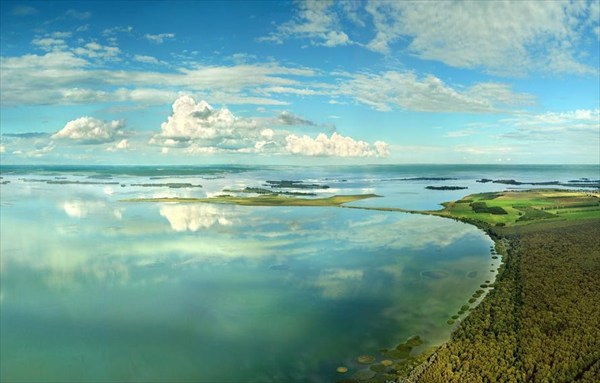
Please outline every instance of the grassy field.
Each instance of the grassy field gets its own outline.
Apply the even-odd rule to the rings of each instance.
[[[298,198],[280,195],[239,196],[224,195],[208,198],[182,198],[178,197],[172,198],[140,198],[124,200],[122,202],[165,202],[188,203],[202,203],[231,204],[247,206],[339,206],[346,203],[364,199],[378,197],[376,194],[363,194],[359,195],[337,195],[326,198]]]
[[[540,190],[531,190],[527,191],[509,191],[493,193],[485,193],[466,196],[458,201],[445,203],[442,211],[429,211],[430,214],[460,219],[467,221],[477,221],[494,226],[507,226],[526,225],[539,220],[554,220],[558,221],[594,218],[600,217],[600,193],[596,191]]]

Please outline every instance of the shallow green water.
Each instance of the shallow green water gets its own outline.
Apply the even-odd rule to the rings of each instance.
[[[338,208],[275,208],[210,205],[155,204],[126,204],[100,186],[51,185],[14,182],[2,188],[0,337],[2,381],[187,381],[202,382],[335,381],[337,365],[347,365],[351,374],[360,368],[353,360],[360,354],[378,355],[381,348],[392,347],[416,333],[426,340],[426,346],[440,343],[450,335],[446,321],[486,279],[490,279],[490,240],[473,226],[434,217]]]

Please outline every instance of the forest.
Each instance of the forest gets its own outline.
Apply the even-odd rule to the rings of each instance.
[[[575,221],[540,221],[529,225],[491,228],[489,233],[497,239],[501,236],[508,244],[499,278],[493,285],[493,289],[486,298],[455,330],[450,341],[432,354],[424,365],[413,373],[405,382],[433,383],[520,382],[596,382],[600,381],[600,298],[600,219]]]

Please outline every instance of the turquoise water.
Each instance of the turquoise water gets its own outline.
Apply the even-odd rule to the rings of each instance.
[[[435,217],[328,207],[250,207],[202,204],[138,204],[119,201],[124,198],[148,196],[209,196],[221,193],[223,189],[262,185],[266,179],[298,179],[326,184],[331,188],[317,191],[322,195],[374,192],[384,197],[359,202],[364,205],[387,203],[401,207],[435,206],[457,192],[424,191],[424,181],[393,181],[399,177],[415,177],[407,168],[338,168],[334,169],[260,168],[197,168],[157,170],[124,168],[4,169],[1,189],[0,326],[1,381],[119,382],[124,381],[257,382],[336,381],[336,366],[349,366],[347,377],[362,368],[353,361],[358,355],[371,354],[383,359],[378,350],[395,346],[415,334],[426,340],[424,347],[439,344],[449,337],[451,327],[445,323],[484,281],[494,279],[489,238],[472,226]],[[500,186],[474,183],[475,179],[493,175],[458,168],[455,182],[484,188]],[[137,183],[189,182],[204,186],[191,189],[130,186]],[[594,167],[567,170],[554,177],[572,178],[593,177]],[[449,174],[448,168],[436,168],[415,176]],[[92,184],[47,184],[53,180],[99,182]],[[509,178],[540,177],[539,171],[513,174]]]

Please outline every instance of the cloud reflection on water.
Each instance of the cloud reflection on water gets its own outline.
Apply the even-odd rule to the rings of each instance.
[[[98,200],[72,199],[74,200],[67,200],[61,203],[60,206],[69,217],[74,218],[84,218],[90,215],[99,215],[104,214],[107,212],[112,212],[112,214],[116,219],[121,220],[124,208],[110,208],[106,201]]]
[[[217,224],[223,226],[229,226],[233,224],[232,220],[226,216],[224,211],[217,208],[213,205],[205,204],[199,204],[191,205],[181,204],[173,205],[172,204],[160,206],[160,215],[166,218],[174,231],[190,231],[194,232],[203,229],[208,229]]]
[[[357,284],[363,279],[364,271],[360,269],[346,269],[341,268],[337,269],[326,269],[321,272],[314,282],[314,286],[322,289],[322,296],[325,298],[337,298],[344,297],[351,294]]]
[[[297,262],[308,265],[317,265],[316,273],[296,275],[294,268],[287,277],[305,279],[305,283],[322,290],[322,297],[337,298],[348,294],[363,277],[369,262],[375,262],[381,271],[387,271],[397,277],[407,259],[400,257],[385,259],[377,255],[399,250],[419,250],[430,246],[444,248],[476,232],[472,227],[433,217],[332,208],[278,207],[245,207],[208,204],[130,204],[125,207],[95,196],[73,195],[71,199],[57,199],[55,206],[67,215],[53,218],[51,229],[41,230],[41,226],[16,226],[7,232],[14,232],[13,238],[35,238],[35,241],[19,241],[19,257],[7,254],[2,264],[14,263],[38,272],[46,271],[45,279],[50,287],[64,288],[94,281],[101,284],[133,284],[169,280],[177,270],[240,262],[252,268]],[[73,218],[78,220],[73,227]]]

